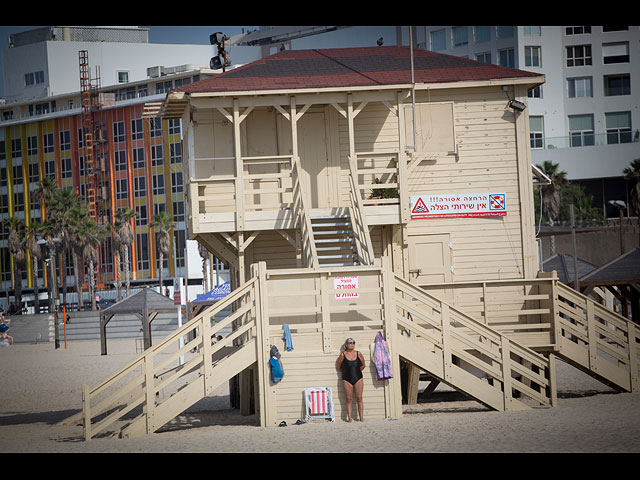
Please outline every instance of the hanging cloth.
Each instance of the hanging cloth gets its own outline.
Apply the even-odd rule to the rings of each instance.
[[[393,378],[391,360],[387,350],[386,343],[380,331],[378,332],[375,340],[374,359],[374,363],[376,367],[376,378],[378,381]]]
[[[283,324],[283,330],[284,332],[282,337],[285,341],[285,347],[287,351],[290,351],[294,349],[292,342],[292,339],[289,326],[288,324]]]

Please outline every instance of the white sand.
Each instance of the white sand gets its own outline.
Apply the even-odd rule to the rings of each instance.
[[[36,345],[20,344],[0,349],[0,361],[3,373],[0,391],[0,452],[11,452],[380,452],[640,452],[640,395],[617,392],[561,361],[557,361],[559,406],[512,412],[493,412],[474,401],[465,399],[444,385],[437,389],[432,402],[407,407],[401,419],[347,423],[337,419],[335,423],[315,423],[296,426],[263,428],[256,426],[256,416],[242,417],[236,409],[230,409],[227,384],[182,414],[163,431],[138,439],[98,438],[85,443],[82,438],[82,427],[54,425],[60,421],[81,410],[81,384],[93,385],[136,356],[134,340],[109,341],[109,355],[101,357],[99,342],[75,342],[56,350],[53,343]]]

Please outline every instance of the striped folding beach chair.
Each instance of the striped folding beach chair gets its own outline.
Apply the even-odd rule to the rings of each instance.
[[[313,387],[305,389],[306,417],[307,422],[311,419],[330,419],[333,423],[335,420],[334,413],[334,409],[332,397],[332,390],[328,387]]]

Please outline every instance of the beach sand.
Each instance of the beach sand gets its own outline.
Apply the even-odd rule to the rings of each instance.
[[[256,416],[241,416],[238,410],[230,408],[227,382],[155,434],[135,439],[97,438],[85,443],[81,426],[55,425],[82,409],[81,388],[83,383],[94,385],[136,356],[135,340],[114,340],[109,342],[109,355],[101,356],[99,341],[77,341],[55,350],[53,343],[35,344],[17,344],[9,348],[0,348],[0,362],[3,374],[0,390],[0,449],[3,453],[48,452],[80,453],[93,452],[257,453],[362,452],[368,453],[419,452],[640,452],[640,393],[619,393],[560,360],[556,361],[558,397],[558,407],[506,412],[492,411],[443,385],[437,389],[429,402],[405,407],[405,414],[399,419],[378,419],[349,423],[342,421],[264,428],[258,427]]]

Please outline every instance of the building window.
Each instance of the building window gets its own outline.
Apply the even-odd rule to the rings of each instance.
[[[591,26],[570,26],[566,28],[565,32],[567,36],[568,35],[591,34]]]
[[[180,142],[170,143],[170,162],[171,164],[182,163],[182,155],[181,146],[182,146]]]
[[[454,47],[468,45],[468,28],[469,27],[465,26],[452,27],[452,42]]]
[[[531,148],[543,148],[544,144],[543,143],[544,139],[543,118],[542,116],[529,116],[530,124],[530,142]]]
[[[629,27],[627,26],[602,26],[602,31],[605,32],[621,31],[625,31],[629,29]]]
[[[155,196],[160,195],[164,195],[165,193],[164,175],[162,174],[155,174],[157,175],[153,175],[152,179],[153,183],[153,195]]]
[[[128,186],[127,179],[116,179],[115,181],[115,185],[116,199],[119,200],[127,199],[128,197]]]
[[[592,114],[587,114],[583,115],[577,115],[569,116],[569,125],[570,143],[571,147],[590,146],[594,145],[594,118]]]
[[[541,34],[541,26],[523,26],[523,34],[527,36],[540,36]]]
[[[146,177],[142,176],[138,176],[140,177],[134,177],[134,197],[136,198],[140,198],[146,196]]]
[[[485,52],[477,54],[476,55],[476,60],[482,62],[489,64],[491,64],[491,53],[489,52]]]
[[[136,238],[138,257],[137,262],[138,270],[149,270],[149,255],[148,234],[146,233],[136,234]]]
[[[507,49],[503,49],[498,51],[498,63],[499,65],[513,68],[515,65],[515,57],[513,48],[509,48]]]
[[[173,193],[183,193],[184,186],[183,185],[183,174],[180,170],[176,172],[171,172],[171,178],[172,186],[171,184],[172,192]]]
[[[12,157],[10,157],[14,159],[18,158],[21,158],[22,155],[21,138],[11,139],[12,151]]]
[[[514,26],[497,26],[496,29],[496,37],[500,39],[505,38],[512,38],[514,35],[515,29],[514,31]]]
[[[27,155],[37,155],[38,153],[37,136],[28,136],[27,139]]]
[[[525,66],[530,67],[541,67],[541,46],[525,46],[524,50],[525,54]]]
[[[135,148],[132,150],[133,156],[133,168],[136,169],[141,169],[145,167],[145,154],[144,149],[145,148],[141,147],[139,148]]]
[[[577,45],[575,46],[570,46],[566,47],[567,59],[567,67],[584,66],[588,65],[592,65],[591,45]]]
[[[40,84],[44,83],[44,72],[42,71],[38,71],[36,72],[31,72],[24,75],[25,81],[25,86]]]
[[[605,116],[607,139],[607,144],[629,143],[632,141],[631,134],[631,112],[615,112],[613,113],[606,113]]]
[[[23,175],[22,164],[20,163],[14,163],[12,167],[12,182],[14,185],[18,185],[22,183]]]
[[[116,142],[123,142],[126,140],[125,133],[125,126],[124,121],[113,122],[113,141]]]
[[[60,132],[60,150],[63,151],[67,151],[71,149],[70,132],[69,130],[65,130]]]
[[[155,88],[156,90],[156,94],[160,94],[165,93],[169,91],[173,88],[173,82],[171,81],[163,81],[165,82],[160,82],[156,83]]]
[[[604,76],[604,95],[609,96],[630,95],[630,74],[621,74],[619,75],[612,75]]]
[[[72,178],[73,174],[72,163],[72,159],[70,158],[61,158],[60,162],[61,170],[61,178]]]
[[[161,145],[151,146],[151,163],[153,167],[160,166],[164,165],[163,164],[163,146]]]
[[[136,205],[135,210],[137,214],[136,219],[135,221],[137,226],[146,226],[148,222],[147,211],[147,206],[145,205]]]
[[[542,98],[542,87],[543,86],[539,85],[530,90],[528,90],[528,98]]]
[[[491,30],[489,26],[474,26],[474,34],[475,32],[474,39],[475,43],[482,43],[490,41],[491,35]]]
[[[437,31],[430,32],[430,36],[431,50],[434,51],[440,51],[446,49],[446,39],[445,30],[439,30]]]
[[[603,64],[629,63],[629,42],[618,42],[616,43],[602,44]]]
[[[176,201],[178,202],[173,202],[173,221],[176,222],[183,222],[184,220],[184,202],[182,201]]]
[[[44,161],[44,170],[45,176],[51,178],[55,179],[56,177],[55,161],[53,160],[47,160],[49,161]]]
[[[132,140],[136,140],[143,139],[144,137],[144,131],[143,126],[142,119],[135,119],[131,120],[131,134]]]
[[[186,246],[186,239],[184,230],[174,230],[174,235],[176,258],[176,267],[184,267],[185,263],[184,251]]]
[[[29,163],[28,166],[29,182],[35,182],[35,183],[39,182],[40,178],[39,165],[38,163]]]
[[[117,83],[120,84],[128,83],[129,82],[129,78],[128,71],[117,71]]]
[[[593,97],[592,81],[592,77],[578,77],[574,78],[567,78],[568,92],[568,98],[589,98]]]
[[[124,150],[114,151],[114,167],[115,171],[126,171],[127,169],[127,160],[126,151]]]
[[[153,205],[154,211],[154,215],[158,215],[163,212],[166,212],[166,207],[165,203],[154,203]]]
[[[179,119],[169,119],[168,122],[168,130],[169,134],[180,134],[181,132],[181,120]]]
[[[45,133],[47,134],[43,134],[43,152],[46,153],[53,153],[54,151],[54,142],[53,133]]]
[[[150,137],[154,138],[157,137],[161,137],[162,135],[162,118],[159,117],[149,118],[150,133]]]

